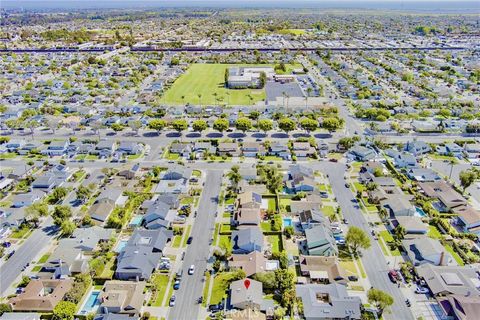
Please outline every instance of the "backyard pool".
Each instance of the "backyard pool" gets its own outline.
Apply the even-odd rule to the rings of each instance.
[[[137,215],[133,217],[132,220],[131,220],[129,225],[132,227],[136,227],[140,226],[143,219],[143,216],[139,215]]]
[[[418,207],[415,207],[416,211],[416,214],[414,215],[421,217],[426,217],[426,215],[424,211],[422,211],[424,210]]]
[[[283,218],[283,226],[285,227],[294,225],[292,223],[292,218]]]
[[[128,242],[128,240],[120,240],[115,249],[115,252],[119,253],[120,252],[123,250]]]
[[[85,302],[81,309],[80,314],[85,315],[83,314],[88,314],[97,310],[100,304],[100,300],[98,298],[100,294],[100,291],[91,291],[89,296]]]

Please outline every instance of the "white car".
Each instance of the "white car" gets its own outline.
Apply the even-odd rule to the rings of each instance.
[[[429,289],[424,287],[419,286],[415,289],[415,293],[420,294],[425,294],[429,293]]]
[[[191,275],[193,275],[195,270],[195,266],[193,265],[191,265],[188,270],[188,274]]]

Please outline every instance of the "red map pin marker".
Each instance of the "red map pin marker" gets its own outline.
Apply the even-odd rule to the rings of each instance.
[[[244,286],[246,287],[247,291],[250,285],[250,281],[251,280],[247,279],[244,281]]]

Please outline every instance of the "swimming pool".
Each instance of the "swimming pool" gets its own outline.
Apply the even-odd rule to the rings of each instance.
[[[128,240],[120,240],[115,249],[115,252],[119,253],[120,252],[123,250],[128,242]]]
[[[285,227],[294,225],[292,223],[292,218],[283,218],[283,226]]]
[[[100,294],[100,291],[91,291],[89,296],[85,302],[81,309],[80,314],[89,314],[87,313],[95,312],[98,308],[100,304],[100,300],[98,298]]]
[[[416,211],[416,214],[414,215],[421,217],[426,217],[426,213],[423,211],[424,210],[418,207],[415,207]]]
[[[140,226],[143,219],[143,216],[139,215],[137,215],[133,217],[129,224],[129,225],[133,227],[137,227]]]

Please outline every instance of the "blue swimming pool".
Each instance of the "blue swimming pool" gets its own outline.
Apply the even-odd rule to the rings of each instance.
[[[128,240],[120,240],[115,249],[115,252],[119,253],[120,252],[123,250],[128,242]]]
[[[135,215],[137,216],[134,216],[130,222],[130,226],[135,227],[136,227],[140,226],[143,219],[143,216],[139,215]]]
[[[283,218],[283,226],[285,227],[294,225],[292,223],[292,218]]]
[[[100,291],[92,291],[81,309],[80,314],[87,314],[93,312],[97,310],[100,304],[100,300],[98,299],[100,294]]]
[[[422,217],[426,217],[426,213],[423,211],[424,210],[418,207],[415,207],[416,211],[416,216]]]

